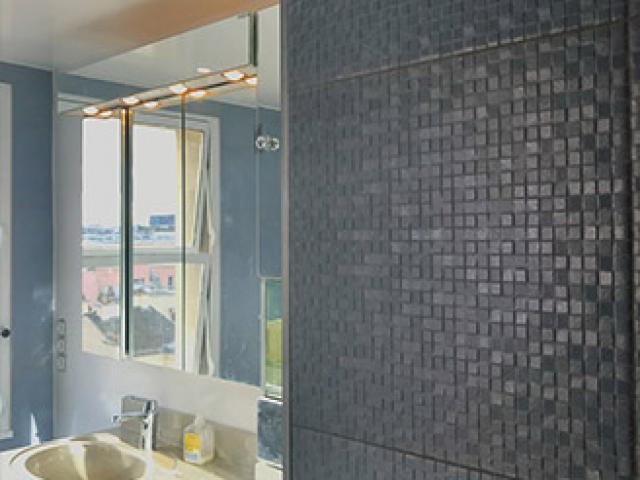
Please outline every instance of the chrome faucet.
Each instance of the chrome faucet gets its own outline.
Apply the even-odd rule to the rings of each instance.
[[[156,448],[156,438],[158,406],[157,401],[129,395],[122,398],[122,409],[121,413],[112,415],[112,422],[120,424],[132,420],[138,420],[140,423],[140,432],[138,442],[138,447],[150,452]]]

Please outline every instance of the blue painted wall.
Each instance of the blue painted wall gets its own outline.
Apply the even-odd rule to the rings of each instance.
[[[281,198],[279,154],[257,154],[255,147],[256,130],[262,123],[265,132],[280,136],[280,113],[261,109],[258,116],[255,109],[208,101],[188,104],[188,111],[195,114],[216,116],[220,122],[220,172],[221,258],[221,355],[220,376],[226,379],[257,385],[261,384],[262,347],[261,302],[261,276],[280,276],[281,267]]]
[[[282,270],[282,238],[281,151],[275,152],[261,152],[258,158],[259,196],[260,274],[265,277],[280,277]],[[261,133],[270,135],[281,139],[281,112],[262,108],[259,111],[259,123],[258,128]]]
[[[187,104],[188,113],[217,117],[220,123],[220,156],[221,278],[221,354],[220,377],[227,379],[257,385],[261,385],[262,339],[260,312],[261,293],[260,276],[279,276],[281,269],[281,212],[280,153],[257,155],[254,144],[259,121],[265,133],[280,136],[280,113],[262,109],[257,116],[256,109],[208,101]],[[108,99],[125,96],[139,90],[130,86],[68,75],[58,77],[58,89],[62,92],[93,98]],[[260,191],[260,203],[257,197]]]
[[[215,110],[210,112],[220,118],[221,149],[220,164],[220,215],[221,237],[221,336],[220,374],[223,378],[255,384],[260,384],[261,347],[260,324],[260,284],[257,268],[257,256],[256,165],[255,150],[253,146],[255,127],[255,110],[222,104],[202,105]]]
[[[12,106],[13,190],[12,273],[12,426],[15,432],[14,439],[0,442],[0,451],[30,443],[33,422],[38,437],[44,441],[52,437],[52,169],[52,78],[50,72],[8,64],[0,62],[0,82],[11,84],[13,93]]]
[[[255,147],[256,130],[261,123],[265,132],[280,136],[280,113],[261,109],[258,116],[255,109],[208,101],[188,104],[189,113],[216,116],[220,122],[220,171],[221,257],[221,356],[220,376],[226,379],[257,385],[261,385],[262,353],[261,296],[261,276],[279,276],[281,271],[281,213],[280,154],[257,154]]]

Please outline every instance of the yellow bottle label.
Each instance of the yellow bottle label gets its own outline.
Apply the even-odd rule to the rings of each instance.
[[[201,449],[201,439],[199,435],[194,433],[184,433],[184,448],[185,452],[190,453],[200,453]]]

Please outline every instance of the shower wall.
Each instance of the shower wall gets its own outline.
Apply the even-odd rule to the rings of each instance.
[[[293,479],[629,479],[636,478],[636,339],[640,286],[640,176],[640,7],[622,0],[351,0],[284,0],[289,179],[290,359],[291,458]]]

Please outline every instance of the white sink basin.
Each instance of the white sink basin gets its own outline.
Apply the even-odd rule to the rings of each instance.
[[[146,462],[112,445],[99,443],[70,442],[72,443],[44,448],[31,454],[25,463],[25,467],[28,472],[37,478],[49,480],[134,480],[142,478],[146,470]]]
[[[10,463],[12,471],[20,474],[19,478],[25,478],[43,480],[135,480],[156,477],[150,473],[158,467],[165,471],[176,465],[169,459],[156,453],[150,458],[146,458],[144,452],[132,448],[118,441],[106,441],[95,439],[88,438],[55,442],[36,447],[29,448],[20,452],[11,459]]]

